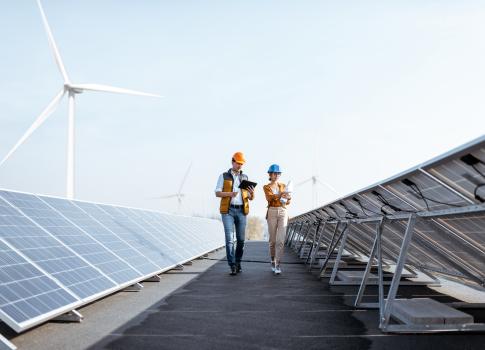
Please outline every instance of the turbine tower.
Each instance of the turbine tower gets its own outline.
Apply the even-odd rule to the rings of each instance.
[[[187,178],[192,166],[192,163],[190,163],[188,168],[184,176],[177,192],[178,193],[152,198],[153,199],[162,199],[177,198],[178,202],[178,206],[177,213],[180,213],[182,203],[182,199],[186,196],[185,195],[182,191]]]
[[[41,126],[56,109],[66,93],[68,97],[68,132],[67,155],[67,167],[66,196],[69,200],[74,198],[75,178],[75,161],[74,157],[75,137],[75,96],[86,91],[106,92],[133,95],[156,97],[161,97],[159,95],[104,85],[96,84],[78,84],[72,83],[68,75],[61,57],[45,14],[40,0],[37,0],[37,2],[48,39],[49,44],[52,51],[58,68],[64,80],[62,88],[55,96],[30,127],[14,146],[3,159],[0,163],[1,167],[12,155],[31,135],[37,128]]]

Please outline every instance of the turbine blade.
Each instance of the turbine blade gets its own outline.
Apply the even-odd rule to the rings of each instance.
[[[323,186],[329,189],[333,192],[338,195],[340,195],[336,189],[332,186],[329,184],[325,182],[320,181],[322,180],[317,179],[317,183],[318,183]]]
[[[161,196],[157,197],[151,199],[165,199],[178,197],[178,194],[174,194],[170,195]]]
[[[162,96],[155,94],[143,92],[127,89],[98,84],[72,84],[71,87],[76,89],[92,91],[104,92],[108,92],[121,94],[136,95],[143,96],[156,97],[161,98]]]
[[[40,0],[37,0],[38,7],[39,7],[44,26],[47,33],[48,39],[49,44],[53,52],[56,63],[64,79],[65,84],[70,82],[66,70],[61,57],[55,41],[50,27],[48,23],[47,18],[45,14]]]
[[[57,107],[65,92],[64,88],[53,99],[25,133],[3,159],[0,163],[0,166],[4,164],[17,149],[19,147],[27,140],[36,129],[42,125]]]
[[[311,177],[295,185],[295,187],[298,187],[302,185],[311,181],[312,181],[313,177]]]
[[[178,194],[181,195],[182,190],[187,178],[192,166],[192,161],[189,165],[189,166],[185,174],[181,184],[178,191]]]

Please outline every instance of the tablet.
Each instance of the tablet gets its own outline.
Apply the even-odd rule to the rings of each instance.
[[[257,185],[257,183],[246,180],[244,180],[240,183],[239,188],[244,189],[249,189],[247,188],[251,187],[255,188]]]

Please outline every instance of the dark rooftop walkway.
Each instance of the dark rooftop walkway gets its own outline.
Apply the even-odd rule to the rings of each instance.
[[[401,335],[383,334],[377,327],[377,310],[355,310],[351,305],[358,287],[329,286],[326,279],[318,280],[315,274],[309,274],[293,252],[287,251],[282,276],[273,276],[269,263],[259,262],[268,260],[266,242],[248,242],[246,247],[242,274],[231,277],[225,260],[219,262],[188,284],[157,304],[97,344],[93,349],[103,348],[116,349],[341,349],[485,349],[485,334],[449,334]],[[424,287],[404,287],[399,290],[399,296],[418,295],[432,295],[442,299],[448,299]],[[376,294],[375,286],[365,290],[371,296]]]

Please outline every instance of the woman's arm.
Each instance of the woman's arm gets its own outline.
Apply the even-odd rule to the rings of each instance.
[[[279,199],[280,198],[280,194],[273,194],[273,193],[270,186],[266,185],[263,187],[265,194],[266,200],[270,203],[275,200]]]

